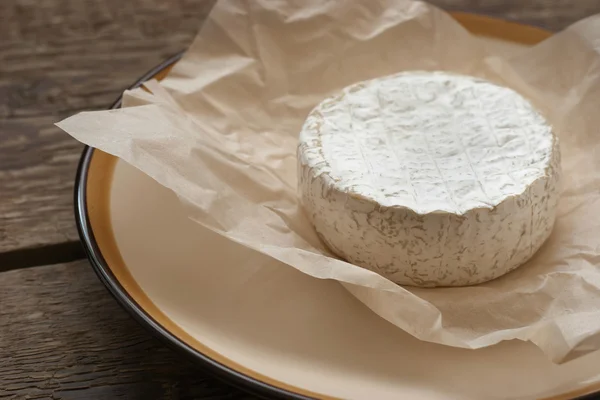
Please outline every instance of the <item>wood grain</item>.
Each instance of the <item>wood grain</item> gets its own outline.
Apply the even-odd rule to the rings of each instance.
[[[81,150],[81,146],[65,137],[64,133],[53,127],[56,118],[52,116],[38,116],[5,119],[0,121],[0,131],[2,135],[0,142],[0,253],[16,249],[41,247],[49,243],[58,243],[77,240],[77,236],[74,227],[72,193],[75,170]]]
[[[533,25],[553,31],[558,31],[579,20],[595,14],[600,13],[600,1],[596,0],[426,0],[430,3],[447,10],[474,12],[509,20]]]
[[[7,272],[0,275],[0,383],[0,398],[31,399],[116,399],[250,399],[254,398],[216,379],[164,346],[145,331],[116,303],[99,281],[86,260],[68,264],[38,267]]]
[[[184,49],[190,42],[213,4],[213,0],[130,0],[2,0],[0,4],[0,253],[19,251],[23,249],[41,250],[60,243],[77,240],[72,208],[72,193],[75,170],[82,146],[52,124],[79,111],[106,108],[141,75],[168,57]],[[55,259],[60,262],[60,254],[54,254]],[[24,265],[30,261],[22,258]]]

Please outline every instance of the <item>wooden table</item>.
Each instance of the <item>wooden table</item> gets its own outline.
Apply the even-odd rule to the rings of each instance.
[[[73,214],[72,195],[75,169],[83,147],[51,124],[80,110],[105,109],[137,78],[156,64],[187,46],[213,4],[213,0],[1,0],[0,5],[0,398],[52,399],[144,399],[165,398],[232,399],[253,398],[213,378],[164,346],[141,328],[119,307],[92,272],[79,245]],[[581,18],[600,12],[600,0],[433,0],[435,4],[450,10],[472,11],[532,24],[556,31]]]

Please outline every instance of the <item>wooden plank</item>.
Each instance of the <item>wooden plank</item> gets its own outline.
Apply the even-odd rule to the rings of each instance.
[[[579,20],[595,14],[600,13],[600,0],[574,0],[570,1],[560,0],[427,0],[432,4],[447,10],[464,11],[484,14],[495,17],[533,25],[554,31],[558,31]]]
[[[78,111],[106,108],[129,86],[148,70],[172,55],[184,49],[191,41],[213,4],[213,0],[138,0],[132,1],[110,0],[0,0],[0,166],[0,264],[8,265],[9,258],[1,255],[9,252],[12,267],[26,266],[43,257],[49,257],[46,262],[68,260],[81,254],[76,244],[77,236],[73,215],[72,194],[75,172],[82,146],[52,124]],[[54,251],[53,245],[71,243],[67,253]],[[23,249],[33,249],[32,253],[24,253]]]
[[[74,141],[67,138],[63,132],[53,126],[56,118],[51,116],[26,117],[0,120],[0,131],[2,135],[0,142],[0,252],[23,248],[40,247],[50,243],[58,243],[77,240],[77,235],[74,225],[72,192],[75,170],[82,147]]]
[[[254,398],[212,377],[178,354],[165,347],[137,324],[116,302],[108,293],[93,272],[87,261],[79,261],[74,263],[17,270],[0,274],[0,398],[33,399],[51,398],[70,399],[112,399],[116,398],[135,399],[250,399]]]

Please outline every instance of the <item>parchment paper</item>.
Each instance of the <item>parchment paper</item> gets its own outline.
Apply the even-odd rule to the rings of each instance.
[[[287,1],[281,0],[223,1],[216,5],[187,53],[162,83],[150,82],[146,85],[151,94],[140,89],[126,92],[122,110],[82,113],[62,121],[57,125],[80,141],[122,158],[176,193],[187,208],[192,219],[234,241],[259,251],[316,278],[337,280],[374,312],[421,340],[473,349],[512,339],[531,340],[555,362],[563,362],[600,348],[600,58],[595,47],[600,46],[600,17],[592,17],[509,59],[487,53],[480,43],[446,13],[424,3],[406,0]],[[488,78],[512,87],[531,99],[557,128],[561,142],[564,191],[553,236],[529,263],[502,278],[474,287],[425,289],[401,287],[376,274],[332,257],[317,237],[299,205],[296,192],[296,149],[298,132],[310,109],[327,96],[354,82],[411,69],[446,70]]]

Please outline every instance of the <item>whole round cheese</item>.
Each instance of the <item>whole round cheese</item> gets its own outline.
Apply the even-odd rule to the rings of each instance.
[[[526,99],[512,90],[478,78],[441,72],[406,72],[351,85],[338,94],[321,102],[309,115],[300,133],[298,152],[299,192],[302,203],[319,236],[336,255],[356,265],[373,270],[399,284],[428,287],[472,285],[494,279],[525,263],[540,247],[550,234],[554,223],[559,193],[560,157],[558,141],[551,127]]]

